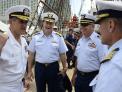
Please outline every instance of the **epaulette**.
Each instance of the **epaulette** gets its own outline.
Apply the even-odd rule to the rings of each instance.
[[[104,59],[101,63],[101,64],[107,62],[113,58],[113,57],[116,53],[117,52],[119,51],[119,48],[117,48],[113,49],[108,55],[106,55]]]
[[[40,32],[37,32],[32,35],[34,36],[40,34]]]
[[[59,32],[55,32],[58,36],[62,37],[62,33],[61,35]]]

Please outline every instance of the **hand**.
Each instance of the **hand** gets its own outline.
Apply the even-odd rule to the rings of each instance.
[[[75,48],[76,47],[72,45],[71,47],[73,51]]]
[[[34,77],[34,75],[32,71],[31,71],[27,73],[27,75],[26,79],[32,81],[33,81]]]
[[[67,68],[64,68],[61,70],[60,71],[58,74],[62,74],[64,77],[66,74]]]
[[[75,82],[77,75],[73,75],[75,76],[72,76],[71,82],[74,87],[75,83]]]
[[[24,86],[26,90],[26,91],[30,89],[30,84],[31,84],[29,80],[27,79],[26,78],[24,82]]]

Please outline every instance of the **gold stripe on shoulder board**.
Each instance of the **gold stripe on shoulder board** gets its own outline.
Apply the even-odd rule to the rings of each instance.
[[[57,32],[55,32],[58,36],[62,37],[62,34],[61,34]]]

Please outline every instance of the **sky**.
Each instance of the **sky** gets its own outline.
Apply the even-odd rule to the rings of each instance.
[[[82,0],[70,0],[71,6],[72,15],[77,14],[75,15],[79,16],[79,13],[81,5]],[[90,11],[91,5],[91,0],[85,0],[83,4],[83,7],[81,13],[88,13],[89,9]],[[81,14],[80,13],[80,15],[81,15]]]

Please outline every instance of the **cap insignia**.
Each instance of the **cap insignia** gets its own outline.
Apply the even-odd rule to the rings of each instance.
[[[23,11],[23,12],[25,16],[29,16],[30,12],[29,9],[25,8]]]

